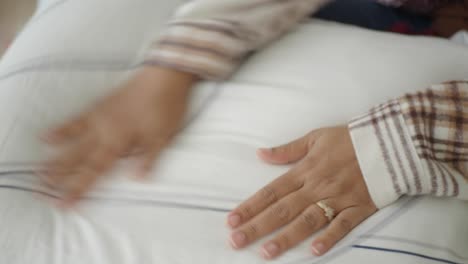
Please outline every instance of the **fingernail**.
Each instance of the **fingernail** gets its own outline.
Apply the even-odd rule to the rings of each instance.
[[[231,214],[233,215],[228,216],[228,224],[231,228],[235,228],[235,227],[239,226],[240,222],[241,222],[241,218],[240,215],[236,214]]]
[[[266,259],[272,259],[278,255],[279,253],[279,248],[277,244],[273,242],[268,242],[270,243],[265,244],[262,249],[262,256]]]
[[[239,231],[237,231],[233,233],[232,232],[230,242],[232,247],[236,249],[238,249],[244,246],[247,240],[247,238],[245,234]]]
[[[323,254],[325,250],[325,245],[322,243],[317,243],[312,245],[312,249],[313,253],[317,256],[319,256]]]

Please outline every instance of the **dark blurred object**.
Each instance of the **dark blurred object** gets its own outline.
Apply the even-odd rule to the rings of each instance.
[[[398,8],[377,3],[377,0],[335,0],[326,6],[315,15],[317,18],[339,22],[377,30],[406,34],[421,35],[435,35],[445,37],[450,37],[460,30],[464,29],[468,30],[468,0],[460,0],[408,1],[402,6]]]
[[[394,0],[394,2],[403,2],[401,6],[401,8],[414,13],[419,14],[424,14],[428,15],[432,13],[435,9],[449,2],[453,2],[458,0],[402,0],[404,1],[398,0]],[[381,1],[384,2],[386,1]]]
[[[441,36],[448,37],[453,35],[460,30],[464,29],[468,31],[468,0],[463,0],[456,3],[451,3],[447,4],[440,8],[435,11],[433,15],[434,19],[433,28],[436,33]]]
[[[428,14],[417,14],[402,8],[397,8],[381,4],[374,0],[335,0],[326,6],[313,16],[321,19],[334,21],[358,26],[375,30],[388,31],[405,34],[430,35],[435,35],[431,29],[432,19]]]

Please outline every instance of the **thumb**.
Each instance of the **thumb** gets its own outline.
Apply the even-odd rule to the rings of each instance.
[[[262,148],[258,149],[257,154],[262,160],[268,163],[282,165],[288,164],[296,162],[300,160],[305,156],[306,156],[309,150],[310,135],[305,135],[307,136],[302,137],[287,144],[276,147],[270,148]]]

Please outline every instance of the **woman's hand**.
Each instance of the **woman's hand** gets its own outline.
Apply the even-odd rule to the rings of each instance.
[[[325,231],[318,236],[312,244],[311,251],[316,255],[323,255],[355,227],[378,210],[371,199],[361,172],[347,127],[340,127],[320,129],[290,143],[276,148],[259,150],[258,154],[261,159],[272,164],[286,164],[298,162],[290,171],[278,178],[258,192],[228,215],[228,225],[234,229],[230,238],[231,245],[236,249],[240,249],[284,226],[285,226],[274,238],[263,245],[261,253],[265,259],[273,259],[292,248],[318,231],[328,225]],[[334,209],[334,215],[329,212],[331,220],[327,218],[324,209],[317,205],[321,200],[325,206]]]
[[[162,68],[153,67],[143,69],[114,93],[98,103],[92,108],[69,122],[49,132],[45,137],[46,142],[60,148],[62,152],[54,159],[45,164],[45,178],[48,183],[64,193],[63,203],[67,206],[74,204],[97,180],[109,170],[120,157],[132,152],[137,152],[142,157],[138,175],[142,176],[150,170],[154,161],[162,150],[170,141],[181,126],[186,110],[191,88],[197,80],[193,75]]]

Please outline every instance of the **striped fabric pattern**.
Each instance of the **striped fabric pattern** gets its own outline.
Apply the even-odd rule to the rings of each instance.
[[[205,79],[222,80],[232,75],[246,56],[264,46],[289,31],[304,18],[309,16],[331,0],[222,0],[195,0],[189,1],[178,9],[172,21],[168,23],[167,29],[153,45],[148,49],[146,64],[153,65],[160,65],[195,74]],[[436,7],[446,3],[459,0],[374,0],[383,4],[398,7],[402,7],[413,11],[425,13],[431,11]]]
[[[468,199],[468,81],[460,81],[435,85],[426,91],[409,94],[372,109],[369,113],[351,121],[349,126],[363,174],[369,187],[371,194],[379,207],[383,207],[393,202],[402,195],[416,195],[429,194],[437,196],[447,196]],[[384,171],[386,176],[381,178]]]
[[[206,79],[225,79],[233,73],[247,55],[286,33],[300,21],[330,0],[293,0],[289,1],[269,0],[198,0],[189,2],[180,8],[166,30],[157,42],[152,45],[148,51],[146,63],[161,65],[196,74]]]

